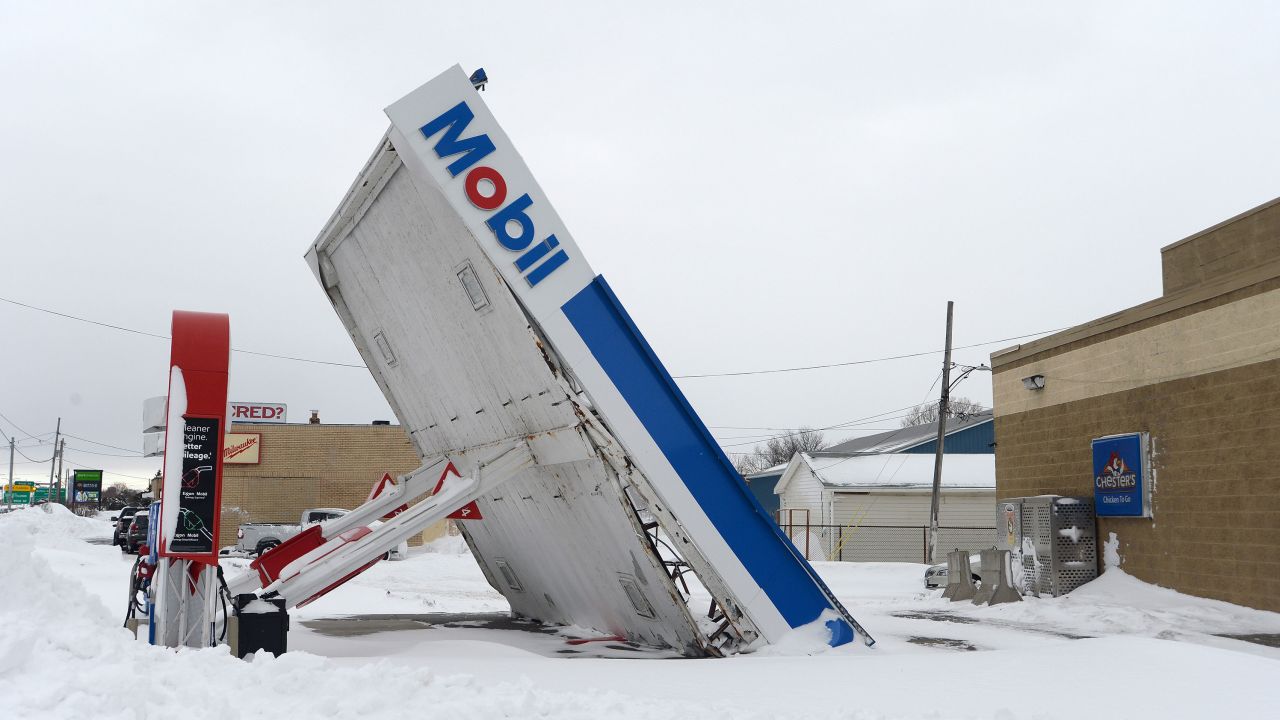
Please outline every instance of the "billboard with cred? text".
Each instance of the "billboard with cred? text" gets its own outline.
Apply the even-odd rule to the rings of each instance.
[[[281,403],[240,402],[233,401],[228,403],[227,416],[230,422],[251,423],[287,423],[287,404]]]

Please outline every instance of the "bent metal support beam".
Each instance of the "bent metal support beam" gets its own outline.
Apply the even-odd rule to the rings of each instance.
[[[318,598],[378,561],[390,550],[484,493],[495,490],[534,462],[526,441],[517,441],[504,448],[491,459],[473,466],[466,476],[460,476],[453,461],[442,459],[418,469],[405,478],[396,491],[370,500],[353,512],[312,527],[257,559],[253,565],[264,585],[258,593],[262,597],[283,597],[287,606],[302,606]],[[389,510],[422,495],[434,487],[440,488],[427,498],[377,526],[370,525]]]
[[[592,269],[520,157],[460,68],[455,66],[386,109],[392,126],[307,254],[307,260],[421,458],[456,457],[521,434],[550,436],[532,449],[536,463],[476,500],[483,519],[458,524],[488,580],[522,616],[620,634],[638,642],[672,646],[690,655],[720,654],[778,640],[797,627],[823,622],[833,646],[869,637],[760,507],[609,287]],[[675,578],[688,569],[696,574],[715,600],[715,624],[696,618]],[[589,451],[583,458],[571,457],[584,441]]]
[[[233,598],[248,593],[286,600],[286,607],[305,606],[374,564],[393,548],[506,482],[536,463],[545,467],[588,459],[591,451],[583,436],[566,429],[514,438],[499,444],[480,447],[449,458],[439,458],[400,478],[388,491],[375,495],[351,512],[307,528],[249,564],[251,568],[228,581],[228,592]]]

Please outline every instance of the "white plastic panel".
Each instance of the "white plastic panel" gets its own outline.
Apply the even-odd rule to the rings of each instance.
[[[836,645],[860,635],[872,642],[755,501],[602,277],[597,277],[522,160],[457,66],[387,108],[393,127],[308,257],[386,394],[425,458],[533,432],[591,424],[605,463],[527,477],[520,509],[497,509],[498,520],[468,534],[478,552],[502,566],[485,567],[492,578],[520,577],[507,595],[534,615],[551,619],[553,610],[576,623],[606,628],[626,611],[642,618],[665,618],[664,605],[679,602],[622,494],[624,484],[640,493],[744,638],[778,639],[795,627],[823,619]],[[587,546],[578,565],[546,568],[526,555],[533,539]],[[561,510],[563,483],[591,489],[591,520]],[[562,584],[575,601],[517,599],[540,579]],[[634,572],[620,566],[624,554],[605,552],[609,565],[579,578],[601,538],[633,560]],[[616,586],[625,602],[598,596]],[[656,572],[669,599],[645,578]],[[623,540],[626,530],[609,515],[626,519],[633,537]],[[536,582],[515,563],[534,565]],[[481,509],[512,501],[490,497]],[[636,558],[636,547],[649,559],[652,569]],[[544,523],[569,523],[549,530]]]
[[[311,259],[361,353],[424,460],[447,454],[453,456],[512,438],[557,430],[566,436],[563,444],[542,436],[530,445],[542,465],[524,472],[478,502],[483,520],[459,522],[489,580],[518,614],[548,622],[577,625],[701,655],[703,638],[671,581],[651,552],[617,479],[599,458],[570,462],[587,439],[578,429],[586,400],[574,393],[530,328],[526,316],[469,233],[431,187],[419,189],[401,165],[392,162],[377,197],[372,198],[349,234],[320,246]],[[468,280],[478,283],[486,301],[477,309],[475,287],[469,292],[458,269],[469,268]],[[643,613],[637,610],[622,576],[644,594]]]

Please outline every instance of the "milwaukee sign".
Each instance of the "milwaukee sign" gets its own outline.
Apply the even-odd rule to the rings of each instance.
[[[227,433],[224,438],[223,460],[225,464],[260,464],[261,433]]]

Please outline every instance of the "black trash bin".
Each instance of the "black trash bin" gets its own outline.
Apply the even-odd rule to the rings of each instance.
[[[238,620],[237,645],[237,657],[242,658],[259,650],[266,650],[277,656],[286,652],[289,618],[284,599],[262,599],[253,594],[244,594],[236,596],[235,609]]]

